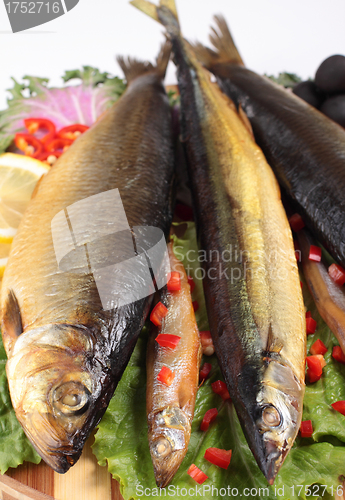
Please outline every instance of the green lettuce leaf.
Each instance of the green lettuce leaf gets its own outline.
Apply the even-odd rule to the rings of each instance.
[[[125,500],[163,496],[174,498],[210,498],[218,500],[225,497],[239,498],[243,497],[291,500],[302,498],[332,498],[337,492],[341,494],[345,471],[345,417],[333,410],[329,404],[345,397],[345,367],[334,361],[331,356],[332,346],[336,344],[335,338],[320,317],[305,284],[303,290],[306,305],[318,323],[317,333],[308,337],[308,349],[317,338],[321,338],[329,350],[325,357],[327,362],[322,378],[314,384],[307,385],[304,406],[303,420],[311,419],[315,431],[312,438],[307,439],[298,437],[273,485],[269,486],[259,469],[246,442],[232,403],[222,401],[211,389],[211,383],[222,377],[215,356],[204,360],[212,363],[213,369],[210,377],[198,391],[191,438],[187,454],[173,480],[163,493],[156,487],[148,445],[145,403],[145,389],[146,371],[145,364],[146,342],[146,329],[142,334],[128,366],[96,434],[93,451],[101,465],[107,465],[110,472],[120,483],[121,492]],[[188,222],[176,226],[187,227],[183,238],[173,237],[175,254],[185,265],[189,264],[188,274],[193,276],[196,286],[193,296],[200,306],[196,314],[199,327],[202,331],[208,327],[201,278],[198,269],[200,265],[197,259],[197,243],[194,223]],[[207,447],[231,449],[233,453],[230,467],[224,471],[203,459]],[[205,434],[198,429],[206,411],[217,406],[219,413],[217,419]],[[187,469],[193,462],[210,478],[201,486],[197,485],[187,474]]]

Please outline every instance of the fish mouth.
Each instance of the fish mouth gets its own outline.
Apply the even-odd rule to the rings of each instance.
[[[187,449],[177,450],[173,450],[170,443],[166,438],[162,437],[150,446],[150,450],[151,454],[154,471],[155,480],[158,487],[163,488],[167,486],[179,468],[186,453]],[[167,447],[167,455],[163,457],[161,453],[159,455],[156,450],[162,447]]]

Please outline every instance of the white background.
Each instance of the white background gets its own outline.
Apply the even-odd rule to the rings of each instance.
[[[80,0],[78,5],[67,14],[53,21],[24,32],[12,34],[4,3],[0,0],[0,110],[6,106],[7,89],[11,86],[10,76],[20,80],[26,74],[50,78],[53,85],[61,85],[61,76],[65,70],[79,68],[83,65],[93,65],[103,71],[122,76],[114,58],[116,54],[135,56],[139,58],[153,60],[163,39],[163,28],[128,4],[128,0]],[[345,54],[345,0],[229,0],[176,0],[184,36],[192,41],[198,39],[206,44],[213,14],[223,13],[229,24],[238,47],[247,66],[260,73],[277,74],[282,71],[294,72],[304,78],[312,77],[323,59],[335,53]],[[175,83],[175,71],[171,62],[166,82]]]

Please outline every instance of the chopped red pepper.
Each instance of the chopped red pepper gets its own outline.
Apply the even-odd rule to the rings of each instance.
[[[157,380],[163,383],[168,386],[170,386],[173,382],[175,375],[175,373],[171,371],[168,367],[164,366],[163,366],[159,373],[157,377]]]
[[[345,364],[345,356],[340,346],[334,346],[332,352],[332,357],[337,361],[343,364]]]
[[[218,410],[216,408],[212,408],[206,412],[203,418],[202,422],[200,426],[200,430],[205,431],[207,431],[209,427],[209,426],[216,418],[218,414]]]
[[[30,134],[34,134],[38,131],[45,130],[48,132],[42,137],[40,137],[41,143],[45,144],[53,140],[56,134],[56,128],[54,124],[51,120],[43,118],[29,118],[24,120],[25,126]]]
[[[297,232],[301,230],[305,226],[304,222],[302,218],[299,214],[295,213],[295,214],[291,216],[288,220],[291,227],[293,231]]]
[[[181,338],[180,336],[169,334],[160,334],[156,337],[155,341],[156,340],[160,346],[175,349],[178,344]]]
[[[193,292],[195,287],[195,283],[192,277],[188,276],[187,275],[188,284],[190,285],[190,290],[192,294]]]
[[[194,301],[192,302],[194,311],[195,312],[199,309],[199,305],[198,301]]]
[[[311,313],[312,312],[308,311],[306,313],[306,318],[310,318],[311,317]]]
[[[150,319],[152,323],[156,326],[161,326],[161,322],[163,318],[167,315],[168,311],[168,309],[160,302],[158,302],[156,306],[153,309],[150,315]]]
[[[331,404],[332,408],[343,415],[345,415],[345,401],[343,400],[341,400],[336,402]]]
[[[44,150],[44,146],[42,142],[38,139],[32,135],[23,133],[16,133],[14,141],[17,148],[24,152],[26,156],[31,156],[29,157],[37,158],[41,155]]]
[[[228,468],[230,464],[232,454],[232,450],[227,450],[215,448],[209,448],[205,450],[204,458],[213,464],[220,467],[224,469]]]
[[[46,150],[50,152],[60,151],[65,152],[70,146],[73,142],[72,140],[60,138],[56,138],[51,141],[50,142],[45,144]]]
[[[306,330],[307,334],[314,334],[316,330],[317,324],[317,322],[311,317],[307,317],[306,320]]]
[[[72,141],[76,140],[79,136],[89,129],[89,127],[85,125],[79,124],[72,124],[74,125],[67,126],[58,131],[57,137],[64,139],[68,139]]]
[[[317,262],[319,262],[321,261],[321,257],[322,251],[320,247],[313,245],[310,246],[309,255],[309,260]]]
[[[328,350],[324,343],[319,339],[315,341],[310,348],[310,353],[313,355],[324,355]]]
[[[332,264],[328,269],[329,276],[332,278],[335,283],[341,286],[344,285],[345,281],[345,271],[340,265],[336,264]]]
[[[190,221],[194,220],[194,218],[193,209],[190,207],[186,205],[182,204],[176,204],[175,210],[175,214],[182,220],[185,221]]]
[[[214,353],[214,348],[213,341],[211,336],[210,331],[201,331],[200,334],[200,339],[203,351],[203,354],[210,356]]]
[[[45,162],[52,166],[56,161],[62,154],[62,152],[58,151],[49,152],[45,151],[47,152],[43,152],[38,158],[40,161]]]
[[[170,291],[177,291],[181,290],[181,280],[180,273],[178,272],[171,272],[168,279],[167,285],[167,289]]]
[[[308,421],[302,421],[301,424],[300,429],[300,433],[301,437],[307,438],[311,437],[313,433],[313,429],[311,420],[306,420]]]
[[[303,282],[300,281],[300,285],[302,289],[303,287]]]
[[[214,392],[222,397],[223,400],[226,400],[231,399],[227,388],[225,383],[223,381],[219,380],[218,380],[211,384],[211,385],[213,392]]]
[[[208,476],[201,471],[195,464],[192,464],[189,468],[187,472],[187,474],[199,484],[201,485],[202,484],[208,479]]]
[[[199,380],[202,381],[203,381],[208,378],[209,375],[212,369],[212,365],[209,363],[204,363],[204,365],[203,365],[199,375]]]
[[[306,361],[308,368],[307,372],[308,378],[311,383],[315,382],[321,378],[322,372],[322,364],[319,356],[315,355],[314,355],[306,357]]]

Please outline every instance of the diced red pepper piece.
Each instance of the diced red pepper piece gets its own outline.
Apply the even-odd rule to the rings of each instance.
[[[310,246],[309,255],[309,260],[317,262],[319,262],[321,261],[321,257],[322,251],[320,247],[313,245]]]
[[[67,126],[58,131],[57,137],[64,139],[68,139],[72,141],[76,140],[79,136],[89,129],[89,127],[85,125],[81,124],[72,124],[74,125]]]
[[[64,152],[68,149],[73,142],[73,141],[69,139],[57,138],[45,144],[46,150],[50,152],[56,151],[56,150]]]
[[[302,421],[301,424],[300,429],[300,433],[301,437],[307,438],[311,437],[313,433],[313,429],[311,420],[306,420],[308,421]]]
[[[302,218],[299,214],[295,213],[295,214],[291,216],[288,220],[291,227],[293,231],[297,232],[301,230],[304,226],[305,228],[305,224]]]
[[[199,307],[199,305],[198,301],[194,301],[192,302],[193,306],[194,312],[198,311]]]
[[[310,318],[311,317],[311,313],[312,312],[308,311],[306,313],[306,318]]]
[[[161,326],[162,319],[167,315],[168,311],[168,309],[160,302],[158,302],[156,306],[153,309],[150,315],[150,319],[152,323],[156,326]]]
[[[334,346],[332,352],[332,357],[337,361],[343,364],[345,364],[345,356],[340,346]]]
[[[203,353],[204,354],[208,356],[214,354],[214,348],[213,341],[211,336],[210,331],[202,331],[198,334],[200,334],[200,339],[202,347]]]
[[[169,386],[172,384],[175,377],[175,373],[171,371],[168,367],[165,366],[164,365],[157,376],[157,380],[165,384],[165,385]]]
[[[156,340],[160,346],[175,349],[178,344],[181,338],[180,336],[169,334],[160,334],[156,337],[155,341]]]
[[[211,385],[213,392],[214,392],[222,397],[223,400],[226,400],[231,399],[227,388],[225,383],[223,381],[219,380],[218,380],[211,384]]]
[[[303,282],[300,281],[300,285],[302,289],[303,287]]]
[[[204,458],[213,464],[220,467],[224,469],[228,468],[230,464],[232,454],[232,450],[227,450],[215,448],[209,448],[205,450]]]
[[[322,370],[326,365],[327,364],[323,355],[321,354],[318,354],[314,355],[314,356],[319,358],[321,365]]]
[[[25,155],[30,157],[37,158],[41,155],[44,150],[44,146],[42,142],[38,139],[32,135],[24,133],[16,133],[14,141],[17,148],[24,152]]]
[[[212,369],[212,365],[209,363],[204,363],[200,371],[199,378],[200,381],[207,379]]]
[[[336,402],[331,404],[332,408],[343,415],[345,415],[345,401],[343,400],[341,400]]]
[[[45,144],[53,140],[56,134],[56,128],[54,124],[51,120],[44,118],[29,118],[24,120],[25,126],[29,133],[33,135],[40,130],[45,130],[48,132],[42,137],[40,137],[40,141]]]
[[[319,339],[315,341],[310,348],[310,353],[313,355],[324,355],[328,350],[324,343]]]
[[[167,285],[167,289],[170,291],[177,291],[181,290],[181,280],[180,273],[178,272],[171,272],[168,279]]]
[[[187,472],[187,474],[199,484],[201,485],[202,484],[208,479],[208,476],[204,473],[194,464],[192,464],[189,468]]]
[[[307,372],[308,378],[311,383],[315,382],[321,378],[322,372],[322,364],[320,359],[319,356],[314,355],[306,357],[306,361],[308,368]]]
[[[314,334],[316,330],[317,324],[317,323],[312,317],[308,317],[307,319],[306,317],[306,330],[307,334]]]
[[[328,269],[329,276],[333,279],[334,282],[341,286],[344,285],[345,281],[345,271],[340,265],[336,264],[333,263]]]
[[[182,220],[185,221],[190,221],[194,220],[194,218],[193,209],[190,207],[186,205],[182,204],[176,204],[175,210],[175,214]]]
[[[195,283],[192,277],[188,276],[187,277],[188,283],[190,286],[190,290],[192,294],[195,288]]]
[[[212,408],[206,412],[203,418],[202,422],[200,426],[200,430],[205,431],[207,431],[209,427],[209,426],[216,418],[218,414],[218,410],[216,408]]]

